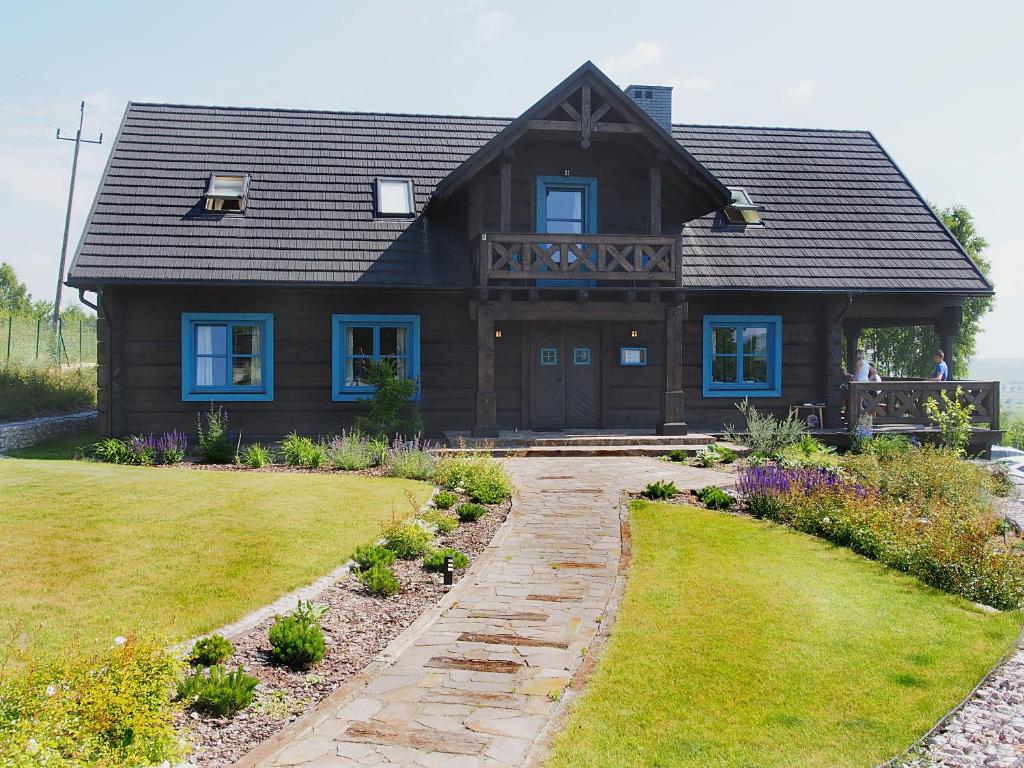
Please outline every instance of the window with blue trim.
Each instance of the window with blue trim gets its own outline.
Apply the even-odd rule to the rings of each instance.
[[[366,366],[369,361],[385,361],[390,363],[399,377],[418,381],[420,374],[420,319],[418,315],[340,315],[332,315],[332,344],[333,348],[332,397],[334,401],[349,401],[365,399],[373,395],[374,387],[366,381]]]
[[[781,395],[782,321],[781,316],[747,316],[707,315],[704,319],[704,360],[703,393],[705,397],[772,397]]]
[[[183,313],[182,318],[182,400],[187,401],[218,400],[223,401],[273,401],[273,316],[269,314],[217,313]]]

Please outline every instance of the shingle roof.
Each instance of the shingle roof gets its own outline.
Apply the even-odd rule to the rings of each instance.
[[[462,233],[449,233],[422,215],[414,221],[373,218],[372,180],[378,175],[408,176],[414,179],[418,212],[437,183],[510,122],[505,118],[355,113],[163,105],[131,103],[68,276],[78,286],[125,282],[183,282],[374,285],[450,287],[467,286],[473,276]],[[991,290],[870,133],[675,125],[673,135],[725,184],[745,187],[763,208],[764,227],[734,233],[712,229],[713,214],[689,224],[684,255],[684,284],[691,289],[813,290],[978,292]],[[212,171],[246,172],[252,177],[245,216],[204,216],[198,206]]]

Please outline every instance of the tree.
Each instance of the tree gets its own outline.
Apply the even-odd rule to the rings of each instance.
[[[31,298],[25,284],[18,281],[16,273],[10,264],[3,262],[0,266],[0,312],[11,314],[25,314],[31,310]]]
[[[860,343],[884,376],[902,378],[925,378],[931,371],[931,352],[939,347],[939,339],[932,325],[868,329],[862,332]],[[970,360],[976,351],[976,340],[982,317],[992,309],[993,297],[971,297],[963,300],[962,323],[954,345],[952,378],[967,378]],[[989,277],[991,265],[982,253],[988,246],[988,242],[977,232],[972,215],[964,205],[954,205],[940,210],[932,204],[932,209],[948,228],[983,275]]]

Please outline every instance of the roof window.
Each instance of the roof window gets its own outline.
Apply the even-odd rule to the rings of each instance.
[[[742,226],[762,223],[760,215],[761,206],[755,205],[747,192],[743,189],[729,187],[732,197],[732,203],[723,210],[725,221],[729,224]]]
[[[249,183],[249,175],[212,173],[209,179],[205,195],[205,210],[215,212],[240,212],[244,210]]]
[[[407,178],[377,178],[375,200],[377,216],[412,216],[415,211],[412,180]]]

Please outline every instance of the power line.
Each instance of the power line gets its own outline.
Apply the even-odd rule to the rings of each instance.
[[[62,295],[69,231],[71,218],[75,183],[80,147],[82,143],[97,144],[102,144],[103,134],[99,133],[99,138],[95,140],[88,140],[82,139],[82,130],[84,122],[85,101],[82,101],[80,107],[80,119],[78,128],[74,139],[61,135],[58,127],[56,134],[57,140],[75,141],[75,146],[70,181],[66,217],[64,228],[56,290],[55,304],[53,315],[53,327],[55,332],[59,334]]]

